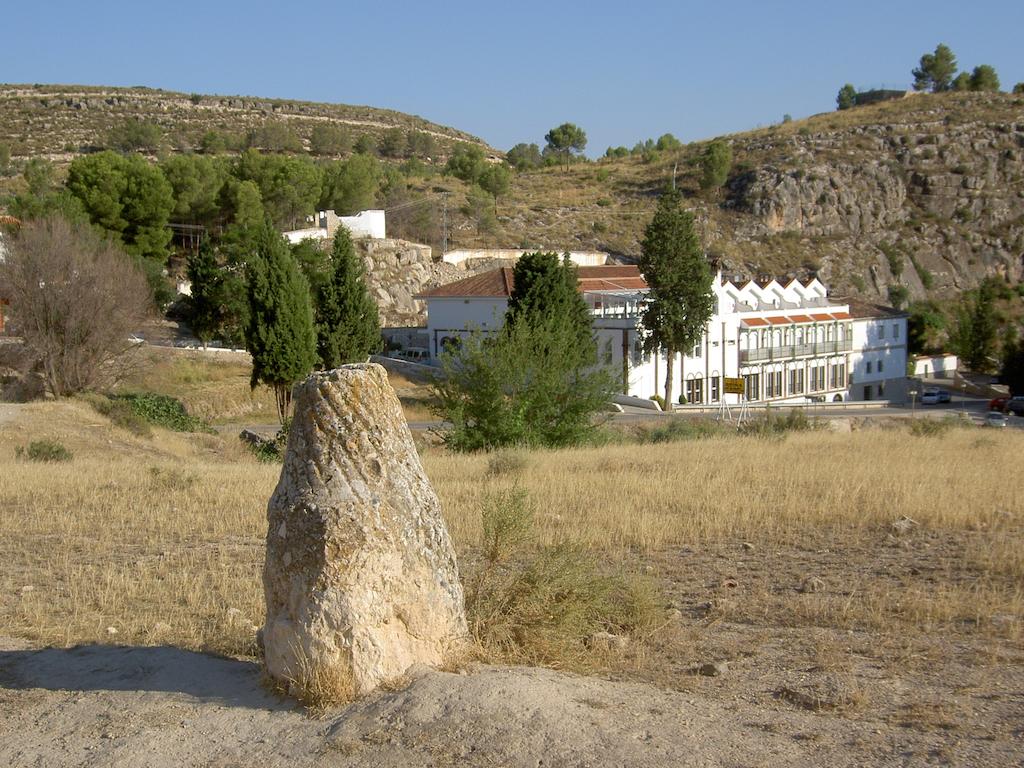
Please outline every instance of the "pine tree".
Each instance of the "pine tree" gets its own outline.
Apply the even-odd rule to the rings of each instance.
[[[262,382],[275,390],[279,417],[284,423],[289,414],[292,386],[310,372],[317,362],[315,329],[308,286],[284,240],[267,219],[255,238],[256,251],[248,263],[248,294],[250,311],[246,334],[246,346],[253,358],[252,387]]]
[[[553,318],[570,330],[581,364],[593,364],[596,360],[596,347],[593,339],[592,320],[588,305],[579,291],[576,268],[568,258],[560,259],[554,252],[537,252],[522,255],[513,269],[513,289],[509,300],[505,319],[507,328],[511,328],[521,322],[538,327],[548,318]]]
[[[187,262],[187,272],[191,285],[191,310],[189,320],[193,334],[205,345],[212,339],[219,329],[221,319],[217,297],[220,280],[220,271],[211,248],[205,243],[197,253],[189,255]]]
[[[379,350],[381,340],[377,306],[366,285],[363,264],[355,252],[348,229],[339,227],[334,237],[331,255],[331,272],[328,280],[319,291],[316,314],[317,349],[321,367],[331,369],[344,364],[365,361],[367,356]]]
[[[680,209],[681,197],[677,191],[669,190],[663,194],[651,223],[645,229],[639,266],[649,287],[646,307],[641,321],[645,332],[644,345],[648,352],[664,350],[667,357],[664,403],[672,404],[674,356],[677,352],[690,349],[700,341],[713,311],[712,275],[695,229],[692,213]]]

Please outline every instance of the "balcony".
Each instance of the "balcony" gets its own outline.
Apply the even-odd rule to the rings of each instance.
[[[831,341],[808,344],[740,350],[740,364],[746,364],[760,362],[770,362],[789,361],[801,358],[814,357],[820,357],[845,353],[852,351],[852,338],[847,340]]]

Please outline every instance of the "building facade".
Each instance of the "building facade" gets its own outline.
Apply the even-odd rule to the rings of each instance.
[[[678,377],[673,388],[689,404],[739,403],[741,396],[724,394],[724,378],[743,378],[748,401],[781,404],[885,398],[896,389],[902,394],[906,368],[906,317],[886,308],[830,298],[825,286],[816,278],[806,281],[790,280],[732,281],[717,275],[713,281],[714,311],[702,339],[693,348],[676,354],[673,375]],[[620,390],[625,395],[646,398],[663,391],[667,360],[664,352],[644,353],[641,317],[648,288],[637,267],[631,266],[578,267],[579,287],[591,309],[600,358],[621,377]],[[431,355],[435,357],[447,346],[474,331],[493,332],[501,326],[513,285],[510,267],[488,271],[416,296],[427,303],[427,329]]]

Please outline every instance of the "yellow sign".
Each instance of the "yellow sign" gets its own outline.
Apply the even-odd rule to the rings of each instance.
[[[745,394],[745,380],[741,377],[734,378],[732,377],[724,377],[724,393],[741,395]]]

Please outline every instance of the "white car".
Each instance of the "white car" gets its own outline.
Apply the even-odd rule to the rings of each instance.
[[[922,405],[929,405],[938,404],[940,401],[940,395],[938,389],[926,389],[922,395],[920,401]]]
[[[991,411],[987,413],[984,423],[987,427],[1006,427],[1008,422],[1007,418],[1003,413],[996,411]]]

